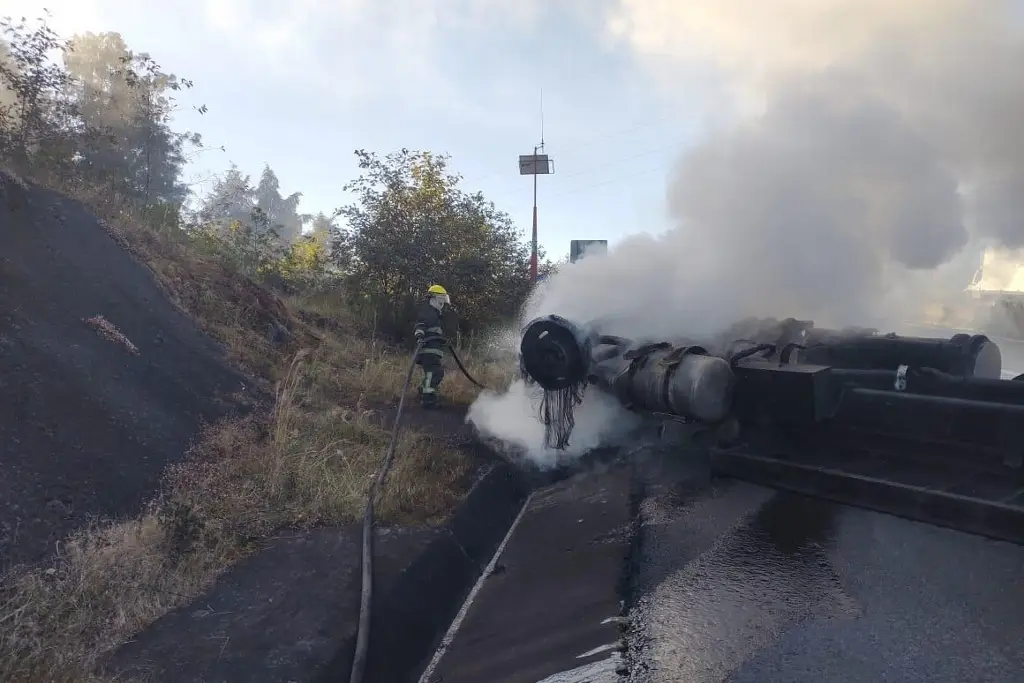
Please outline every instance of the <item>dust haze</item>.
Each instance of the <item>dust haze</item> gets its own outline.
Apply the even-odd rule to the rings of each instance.
[[[613,246],[607,255],[593,256],[563,269],[528,302],[523,319],[554,312],[581,322],[598,321],[606,332],[641,339],[707,338],[744,316],[800,317],[828,326],[861,325],[896,330],[920,317],[925,306],[951,300],[968,285],[986,246],[1017,250],[1024,246],[1024,83],[1018,68],[1024,61],[1024,19],[1010,0],[815,0],[659,2],[620,0],[608,23],[615,38],[627,44],[660,83],[672,88],[675,73],[712,72],[722,89],[716,95],[733,104],[678,161],[667,181],[666,206],[674,228],[662,235],[634,235]],[[490,398],[488,414],[502,412],[523,398],[516,393],[502,402]],[[473,420],[484,433],[495,429],[479,408]]]

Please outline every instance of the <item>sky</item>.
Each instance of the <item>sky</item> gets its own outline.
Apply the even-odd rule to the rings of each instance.
[[[556,171],[539,179],[540,242],[551,258],[565,256],[571,239],[606,239],[618,247],[639,233],[673,236],[636,253],[629,272],[642,276],[656,256],[687,272],[709,268],[762,282],[789,279],[787,286],[834,297],[855,285],[878,296],[910,278],[930,288],[949,263],[954,287],[976,270],[981,245],[993,243],[1024,253],[1024,143],[1019,124],[1024,92],[1017,65],[1024,59],[1024,0],[290,0],[181,0],[163,3],[117,0],[0,0],[0,14],[37,16],[50,9],[50,25],[67,38],[79,32],[118,31],[134,50],[149,52],[165,69],[196,84],[180,98],[177,127],[201,132],[208,149],[194,155],[187,175],[200,195],[231,162],[255,177],[267,163],[277,172],[284,193],[303,192],[303,212],[330,212],[349,201],[342,186],[357,175],[354,149],[386,153],[403,148],[449,153],[468,190],[480,190],[529,234],[533,178],[518,175],[518,155],[531,153],[542,134]]]
[[[614,243],[632,232],[659,233],[669,228],[666,191],[671,166],[707,119],[713,91],[698,74],[661,78],[643,38],[658,1],[606,0],[186,0],[164,3],[112,0],[0,0],[0,15],[37,17],[50,10],[49,24],[65,37],[82,32],[119,31],[134,51],[148,51],[165,70],[195,81],[194,89],[180,97],[177,127],[201,132],[209,149],[193,157],[187,176],[200,194],[232,162],[256,178],[266,162],[277,172],[284,193],[302,191],[304,212],[331,211],[348,201],[341,187],[358,173],[352,151],[363,148],[384,154],[404,147],[448,153],[469,190],[479,190],[512,216],[527,237],[531,226],[532,178],[518,175],[518,155],[531,153],[543,136],[555,173],[539,179],[539,242],[553,259],[567,255],[571,239],[607,239]],[[207,105],[204,116],[193,108]]]

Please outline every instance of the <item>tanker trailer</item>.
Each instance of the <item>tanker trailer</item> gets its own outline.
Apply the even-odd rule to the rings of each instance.
[[[898,336],[867,329],[816,329],[812,321],[763,319],[743,320],[718,336],[697,341],[640,343],[553,315],[534,319],[524,328],[520,347],[522,376],[544,390],[540,408],[549,448],[564,449],[571,439],[574,412],[586,390],[609,393],[627,409],[658,419],[686,422],[705,437],[708,462],[714,474],[741,479],[1003,539],[1024,543],[1024,382],[1000,380],[1001,362],[999,346],[983,335],[957,335],[949,339]]]

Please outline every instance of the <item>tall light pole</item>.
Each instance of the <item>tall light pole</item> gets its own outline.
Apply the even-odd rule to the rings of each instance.
[[[538,238],[537,175],[543,175],[552,174],[554,170],[553,160],[549,159],[548,155],[541,153],[544,149],[543,132],[542,139],[539,145],[534,147],[533,155],[519,155],[519,161],[520,175],[533,175],[533,197],[532,230],[530,273],[531,282],[536,285],[538,272]]]

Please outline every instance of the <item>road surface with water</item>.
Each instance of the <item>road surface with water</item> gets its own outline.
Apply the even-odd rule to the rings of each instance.
[[[643,501],[643,531],[628,638],[629,681],[692,683],[839,682],[1014,683],[1024,679],[1024,548],[868,511],[782,493],[739,482],[721,482],[709,487],[688,487],[683,482]]]

